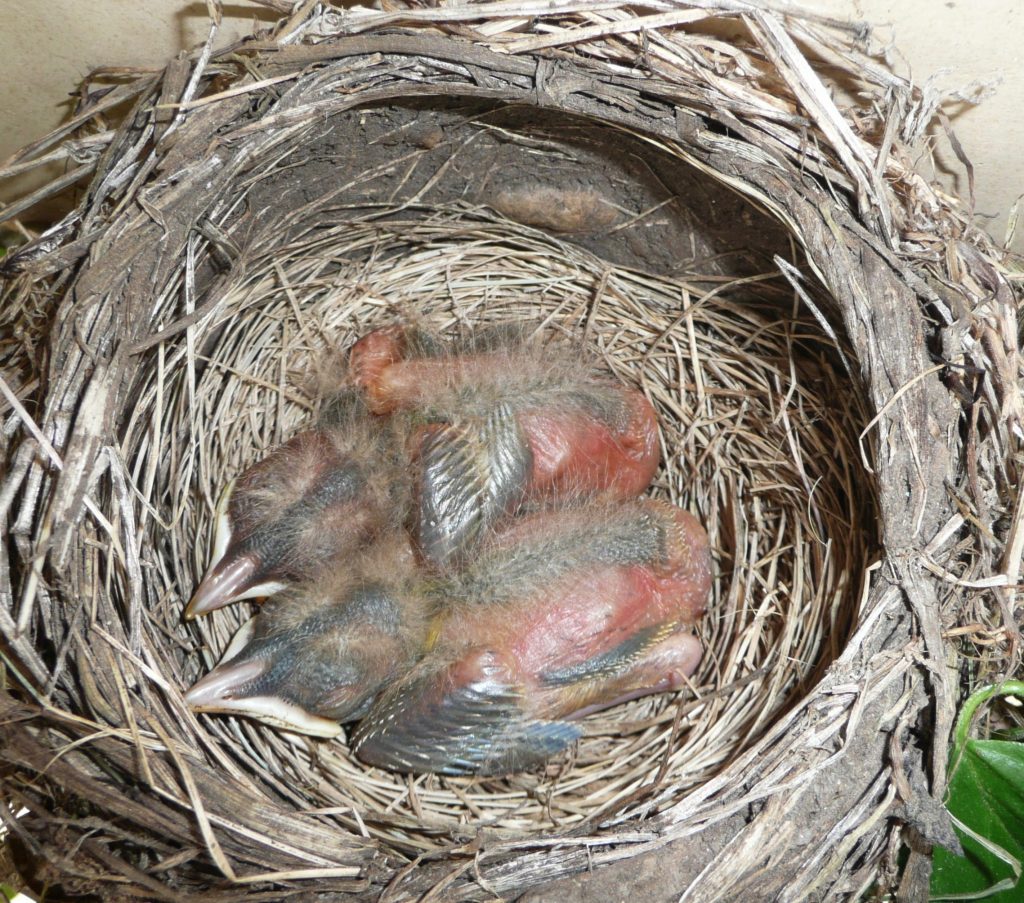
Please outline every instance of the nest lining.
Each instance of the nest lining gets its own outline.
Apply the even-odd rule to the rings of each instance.
[[[152,615],[162,623],[150,643],[165,633],[181,635],[180,610],[207,560],[212,504],[226,480],[301,427],[316,406],[309,371],[329,366],[359,335],[398,316],[422,317],[447,333],[512,318],[586,337],[617,377],[643,388],[658,408],[665,455],[653,493],[695,511],[709,530],[716,563],[715,589],[700,633],[708,649],[691,692],[637,701],[586,720],[586,736],[574,753],[537,772],[501,779],[407,778],[360,766],[340,743],[311,744],[243,720],[203,719],[203,725],[249,773],[261,775],[275,793],[309,809],[353,808],[370,834],[405,849],[438,849],[468,825],[520,834],[630,818],[660,790],[658,807],[674,803],[750,743],[836,653],[856,615],[864,570],[876,540],[871,531],[871,504],[855,443],[864,412],[833,400],[850,392],[836,349],[770,274],[752,290],[748,279],[733,287],[720,277],[686,282],[614,267],[575,246],[481,211],[438,210],[427,220],[388,220],[327,228],[246,262],[244,279],[225,286],[218,315],[153,353],[123,445],[131,473],[152,475],[136,490],[155,515],[141,524],[172,580],[149,587],[162,602]],[[198,622],[162,677],[172,686],[184,687],[212,665],[248,612],[240,605]]]

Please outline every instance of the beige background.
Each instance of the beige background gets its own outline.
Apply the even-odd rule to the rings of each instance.
[[[962,104],[952,110],[956,132],[976,169],[977,221],[1002,243],[1009,211],[1024,189],[1024,0],[805,0],[805,7],[842,18],[871,21],[882,46],[894,41],[890,59],[895,69],[921,83],[933,76],[938,86],[951,91],[977,81],[993,83],[994,94],[979,106]],[[57,125],[68,110],[67,97],[86,73],[99,65],[158,67],[178,51],[203,41],[208,27],[205,3],[180,0],[0,0],[0,160]],[[257,17],[267,19],[271,14],[250,2],[225,3],[225,21],[220,36],[225,44],[249,31]],[[922,173],[940,178],[966,196],[966,186],[961,169],[948,152],[940,153],[937,166],[928,148],[923,148],[919,163]],[[1012,245],[1024,253],[1024,221]],[[0,190],[0,201],[9,200],[10,191]]]

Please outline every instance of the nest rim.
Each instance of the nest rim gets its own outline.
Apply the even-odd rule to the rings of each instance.
[[[749,166],[749,161],[740,156],[715,172],[718,179],[735,187],[745,179],[750,180],[742,185],[747,196],[771,211],[805,246],[827,246],[827,232],[833,227],[843,231],[848,241],[861,249],[863,269],[855,274],[847,252],[838,246],[833,260],[811,252],[808,260],[841,309],[841,320],[856,351],[850,357],[860,365],[867,407],[877,412],[868,424],[876,428],[879,437],[874,449],[873,462],[882,502],[879,514],[885,537],[896,535],[916,535],[910,528],[916,524],[918,532],[924,524],[930,531],[948,515],[948,510],[928,499],[929,493],[944,480],[957,442],[952,438],[950,448],[928,449],[917,447],[917,461],[901,458],[895,462],[878,456],[878,449],[894,441],[893,437],[913,437],[922,424],[932,425],[937,421],[955,422],[955,415],[937,382],[925,382],[921,375],[926,369],[922,364],[924,349],[915,327],[919,314],[918,297],[925,297],[930,304],[942,303],[921,288],[921,278],[916,272],[886,256],[885,244],[892,226],[891,195],[878,202],[879,219],[872,220],[868,232],[845,209],[840,209],[830,226],[814,220],[810,206],[796,198],[773,196],[764,173]],[[753,756],[784,756],[787,749],[784,732],[802,725],[803,736],[818,736],[823,742],[838,743],[844,725],[854,736],[865,709],[887,711],[892,710],[892,685],[908,675],[924,661],[940,659],[943,647],[936,617],[927,613],[936,595],[935,585],[908,575],[890,549],[883,549],[887,565],[896,573],[896,583],[908,596],[911,609],[921,623],[921,647],[911,663],[894,664],[887,659],[876,635],[880,622],[886,619],[900,623],[898,594],[877,579],[877,571],[860,604],[864,615],[850,639],[848,650],[871,657],[872,666],[864,676],[848,654],[836,660],[833,672],[809,691],[808,695],[731,765],[733,774],[752,769]],[[753,788],[738,803],[734,793],[730,801],[713,803],[714,794],[721,792],[729,775],[723,772],[687,798],[687,811],[669,810],[658,825],[663,834],[649,836],[644,849],[657,849],[664,841],[658,837],[679,838],[729,817],[743,807],[743,800],[768,801],[767,811],[779,806],[779,789],[793,784],[772,779],[769,765],[759,764],[751,770],[756,776],[748,778],[747,786]],[[884,847],[878,827],[893,804],[894,797],[875,782],[865,789],[854,810],[836,824],[857,829],[865,841],[858,854],[868,865],[852,866],[847,880],[865,882],[873,876]],[[877,351],[865,353],[879,337],[871,322],[872,309],[862,291],[865,284],[883,285],[894,295],[892,309],[884,312],[893,336],[907,347],[906,360],[897,354],[890,373],[879,363]],[[486,880],[496,887],[515,886],[514,868],[534,869],[545,854],[535,852],[545,844],[535,840],[533,851],[519,856],[514,845],[496,848],[506,857],[486,872]],[[231,878],[237,874],[216,839],[195,787],[183,774],[184,794],[192,803],[202,839],[219,870]],[[198,321],[201,308],[186,309],[185,326],[181,320],[156,330],[135,343],[133,354],[168,341]],[[811,888],[819,880],[818,871],[823,861],[836,862],[836,856],[846,860],[851,853],[831,846],[826,839],[815,855],[799,871],[802,889]],[[530,875],[537,880],[554,877],[586,866],[592,856],[584,838],[577,853]],[[938,724],[936,734],[941,737],[948,726],[953,684],[947,679],[941,679],[932,691]],[[124,501],[133,497],[122,466],[111,457],[106,465],[111,475],[111,495],[128,521],[135,515],[126,514]],[[839,763],[850,747],[843,743],[806,769],[804,775],[809,780]],[[366,830],[356,814],[348,824],[353,826],[353,845],[343,856],[351,856],[346,862],[366,863],[367,847],[358,845],[359,835],[366,837]],[[21,644],[18,633],[5,624],[5,633],[29,671],[38,668],[39,659]],[[141,621],[136,611],[126,626],[126,653],[137,657],[140,650],[137,645]],[[752,30],[762,38],[778,38],[771,20],[758,13],[752,20]],[[987,279],[993,280],[997,297],[1000,283],[982,264],[963,252],[965,261],[974,266],[975,278],[984,284]],[[136,745],[141,755],[154,748],[149,742],[141,743],[137,724],[129,716],[129,731],[121,737]],[[292,881],[314,876],[315,869],[300,874],[284,869],[258,880]],[[960,573],[962,563],[956,551],[940,544],[933,547],[929,560],[934,563],[947,553]],[[716,886],[737,888],[736,881],[712,869],[708,893]],[[546,78],[543,90],[538,85],[537,95],[543,103],[558,105],[557,92],[552,95],[552,81]],[[80,451],[95,439],[92,435],[72,436],[72,447],[63,451],[73,459],[72,451]],[[941,784],[943,773],[940,750],[933,750],[930,765],[933,778]],[[861,177],[856,167],[848,162],[839,141],[837,155],[850,168],[844,181],[856,184]],[[361,865],[353,872],[349,865],[337,865],[342,860],[327,858],[327,864],[337,866],[335,877],[350,877],[360,872]],[[774,45],[769,40],[763,47],[773,46],[775,56],[766,51],[774,63],[785,59],[789,49],[784,41]],[[427,869],[418,879],[420,886],[433,886],[429,882],[446,880],[438,870]],[[709,171],[714,167],[692,148],[687,156],[690,163]],[[140,563],[129,554],[123,565],[132,579],[141,573]],[[662,146],[669,140],[663,130],[651,129],[646,139]],[[945,520],[948,535],[938,532],[933,536],[949,539],[957,535],[964,523],[949,529],[956,517]],[[50,509],[56,520],[71,507],[66,496]],[[212,760],[226,766],[225,759],[204,741],[199,745]],[[824,718],[828,723],[828,729],[815,735],[808,725],[816,718]],[[908,698],[920,706],[926,697],[918,681]],[[80,278],[77,287],[80,294],[88,295],[87,289],[95,288],[88,280],[89,273],[86,267],[84,279]],[[94,387],[102,382],[102,368],[98,368],[90,380],[80,381]],[[220,114],[236,115],[240,107],[227,100]],[[507,72],[523,74],[522,59],[507,64]],[[889,159],[883,172],[890,178],[901,165]],[[435,39],[416,36],[411,42],[420,50]],[[893,493],[907,492],[907,501],[895,507],[892,503]],[[397,40],[400,52],[402,37],[374,35],[374,40],[387,44],[388,40]],[[106,240],[115,242],[124,232],[111,228]],[[232,780],[245,784],[235,768],[226,767]],[[558,67],[572,75],[573,66],[561,59]],[[65,384],[49,387],[62,393],[75,392]],[[17,417],[26,424],[32,420],[22,408]],[[17,481],[11,480],[14,490],[8,490],[7,504],[18,489]],[[149,703],[155,702],[151,694],[135,687]],[[158,701],[155,711],[167,714],[164,701]],[[897,422],[896,411],[905,418],[910,410],[908,423]],[[236,862],[244,861],[246,856],[233,849]],[[1005,422],[997,420],[992,430],[997,434]],[[450,61],[452,57],[441,51],[437,58]],[[760,825],[773,812],[762,811]],[[635,129],[637,124],[624,116],[628,123],[625,127]],[[870,195],[877,188],[872,182],[865,191]],[[827,331],[835,328],[817,316]],[[132,219],[127,215],[121,219],[121,228]],[[577,112],[581,109],[564,102],[565,107]],[[625,836],[613,830],[605,837]],[[59,395],[50,395],[51,406]],[[29,468],[27,464],[21,472],[22,478]],[[614,862],[617,857],[612,855],[605,861]],[[1007,408],[1005,397],[1002,406],[1004,414]],[[424,18],[428,21],[436,21],[428,14]],[[389,21],[385,15],[378,25]],[[997,441],[1006,443],[1001,433]],[[158,679],[155,684],[166,692]]]

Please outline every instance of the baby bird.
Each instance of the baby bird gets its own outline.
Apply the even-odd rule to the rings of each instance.
[[[338,565],[321,574],[319,579],[302,583],[271,599],[236,634],[218,665],[187,692],[185,698],[194,711],[244,715],[280,728],[321,737],[334,737],[341,732],[340,723],[360,717],[382,687],[412,667],[424,643],[430,618],[422,596],[412,591],[413,555],[407,538],[381,543],[372,553],[361,556],[361,566]]]
[[[399,771],[414,772],[504,774],[536,765],[579,738],[578,717],[639,696],[679,688],[701,660],[701,645],[689,628],[703,612],[710,587],[710,558],[706,532],[690,514],[666,503],[644,500],[613,507],[599,506],[541,514],[520,519],[496,535],[470,567],[445,581],[436,592],[446,611],[432,631],[427,654],[408,674],[386,688],[357,728],[353,749],[362,761]]]
[[[327,403],[316,427],[297,434],[229,484],[218,505],[213,555],[206,573],[185,610],[187,620],[238,600],[273,595],[304,579],[310,579],[330,563],[350,555],[382,533],[399,530],[408,508],[409,481],[404,456],[403,420],[371,417],[359,395],[352,391],[336,393]]]
[[[528,500],[552,500],[583,493],[614,500],[633,498],[649,486],[660,460],[656,415],[647,398],[597,371],[566,344],[530,342],[522,331],[510,328],[488,330],[446,352],[438,341],[420,329],[394,325],[369,334],[355,344],[350,355],[350,378],[365,394],[369,408],[379,415],[405,411],[411,417],[410,454],[419,464],[414,489],[413,531],[425,559],[440,565],[460,560],[498,520]]]

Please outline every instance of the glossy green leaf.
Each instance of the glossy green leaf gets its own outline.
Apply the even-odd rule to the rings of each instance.
[[[1001,740],[977,740],[967,738],[971,720],[981,704],[998,695],[1024,695],[1024,681],[1010,681],[997,686],[983,688],[970,697],[963,707],[956,729],[947,804],[965,853],[962,858],[938,847],[934,853],[931,891],[933,900],[960,900],[983,899],[992,903],[1020,903],[1024,898],[1024,884],[1021,879],[1024,856],[1024,743]]]

